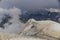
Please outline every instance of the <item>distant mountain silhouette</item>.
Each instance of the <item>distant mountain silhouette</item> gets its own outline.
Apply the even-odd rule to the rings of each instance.
[[[25,22],[30,19],[33,18],[36,20],[50,20],[58,22],[60,22],[59,20],[60,16],[60,13],[58,12],[51,12],[44,9],[35,9],[37,10],[32,9],[31,10],[27,10],[27,12],[21,14],[20,17],[20,21],[21,19],[24,23]]]

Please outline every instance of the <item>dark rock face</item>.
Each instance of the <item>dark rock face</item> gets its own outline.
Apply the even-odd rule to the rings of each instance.
[[[38,9],[40,10],[29,10],[21,15],[20,16],[20,21],[21,19],[24,23],[25,22],[30,19],[33,18],[36,20],[50,20],[58,22],[60,22],[60,21],[57,20],[60,18],[60,13],[58,12],[51,12],[46,10],[40,9],[42,10]]]

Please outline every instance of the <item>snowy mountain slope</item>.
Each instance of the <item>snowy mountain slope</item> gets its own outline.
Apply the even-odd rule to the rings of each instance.
[[[18,34],[14,34],[6,33],[0,33],[0,40],[48,40],[46,39],[38,38],[38,37],[26,36],[22,36]]]
[[[55,40],[60,39],[60,23],[55,22],[50,20],[47,20],[37,21],[33,19],[32,19],[28,20],[28,22],[26,23],[26,27],[21,34],[22,35],[35,36],[42,38],[45,38],[51,40]]]

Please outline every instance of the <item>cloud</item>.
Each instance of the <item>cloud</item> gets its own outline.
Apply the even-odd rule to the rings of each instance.
[[[5,23],[2,25],[6,28],[2,29],[4,28],[0,28],[0,32],[9,33],[20,33],[21,31],[22,29],[23,31],[24,24],[20,22],[19,17],[19,16],[21,13],[21,9],[19,9],[15,7],[8,9],[0,8],[0,22],[1,20],[0,24],[2,22],[2,18],[5,19],[3,18],[7,19],[6,18],[4,15],[8,15],[9,17],[9,14],[12,18],[8,20],[9,21]]]

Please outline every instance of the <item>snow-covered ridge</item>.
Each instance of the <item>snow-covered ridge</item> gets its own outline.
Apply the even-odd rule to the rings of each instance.
[[[21,34],[12,34],[4,33],[0,33],[0,39],[3,40],[29,40],[27,39],[32,40],[59,40],[60,38],[60,24],[56,22],[49,20],[37,21],[33,19],[32,19],[28,20],[28,21],[25,26],[26,26],[24,30],[23,30]]]
[[[60,39],[60,23],[55,22],[50,20],[47,20],[37,21],[33,19],[31,19],[27,21],[29,22],[26,23],[26,27],[22,33],[21,35],[31,35],[39,37],[45,38],[51,40],[55,39],[54,40]],[[46,37],[44,37],[44,36],[45,36]]]

